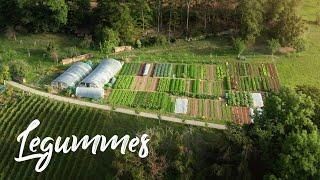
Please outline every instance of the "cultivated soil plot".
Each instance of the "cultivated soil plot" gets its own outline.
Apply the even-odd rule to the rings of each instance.
[[[220,63],[211,65],[193,64],[154,63],[150,63],[150,68],[147,75],[143,76],[144,70],[147,63],[130,63],[125,64],[119,75],[133,77],[132,83],[131,87],[124,85],[131,81],[129,77],[118,77],[124,83],[118,83],[116,89],[128,89],[143,92],[161,92],[171,97],[183,96],[187,96],[189,100],[188,111],[187,115],[205,120],[216,120],[233,121],[240,124],[247,124],[251,122],[249,113],[251,104],[247,105],[242,104],[248,101],[248,96],[243,97],[242,94],[253,92],[262,93],[272,91],[278,91],[280,87],[277,71],[275,65],[270,63],[255,63],[238,62],[234,63]],[[240,95],[235,96],[235,101],[227,99],[225,95],[232,92]],[[168,112],[173,112],[173,110],[168,110]]]
[[[250,124],[251,122],[251,118],[249,114],[250,111],[249,108],[243,107],[232,107],[232,111],[233,121],[238,124]]]
[[[155,78],[142,76],[136,76],[132,86],[132,90],[141,91],[156,91],[158,86],[159,78]]]
[[[231,111],[230,107],[226,106],[226,104],[222,101],[217,100],[201,99],[189,98],[188,115],[195,117],[211,120],[231,120]]]

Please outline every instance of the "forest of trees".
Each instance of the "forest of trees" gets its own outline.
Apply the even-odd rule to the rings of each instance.
[[[136,44],[138,40],[144,45],[151,44],[159,38],[160,43],[164,38],[169,41],[174,41],[175,38],[193,37],[203,35],[227,35],[228,38],[242,38],[245,42],[253,44],[258,41],[266,44],[267,40],[277,40],[281,45],[294,47],[298,49],[303,49],[303,41],[301,36],[305,28],[302,20],[297,13],[302,0],[190,0],[99,0],[95,1],[89,0],[0,0],[0,28],[4,30],[8,30],[16,32],[29,32],[33,33],[48,32],[65,32],[75,34],[79,36],[92,35],[92,39],[97,43],[122,44]],[[148,36],[156,36],[156,39],[148,39]]]

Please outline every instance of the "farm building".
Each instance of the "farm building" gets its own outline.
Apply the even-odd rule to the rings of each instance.
[[[91,66],[86,63],[80,62],[76,62],[78,63],[75,63],[68,69],[62,74],[54,80],[52,81],[51,86],[54,88],[61,89],[65,89],[69,87],[73,87],[87,75],[92,71],[92,70]]]
[[[77,87],[76,90],[76,95],[77,97],[86,98],[96,99],[103,98],[104,96],[104,89],[102,88],[95,88],[81,87]]]
[[[187,114],[188,110],[188,99],[176,99],[175,108],[175,113],[180,114]]]
[[[105,84],[106,84],[120,71],[122,67],[122,63],[116,60],[112,59],[105,59],[107,60],[103,60],[87,77],[80,83],[80,86],[98,88],[103,88]]]

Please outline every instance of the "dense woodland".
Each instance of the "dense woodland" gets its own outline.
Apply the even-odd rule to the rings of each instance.
[[[29,32],[33,33],[48,32],[61,32],[73,34],[82,37],[90,43],[93,41],[103,47],[108,48],[121,44],[130,44],[138,46],[143,46],[157,43],[174,42],[176,38],[187,38],[212,35],[224,35],[228,38],[240,38],[249,45],[257,42],[267,44],[267,40],[275,40],[284,46],[290,46],[301,50],[304,48],[302,35],[305,28],[302,20],[299,16],[297,12],[302,0],[186,0],[134,0],[130,1],[122,0],[117,1],[113,0],[100,0],[96,1],[86,0],[48,0],[44,1],[40,0],[16,0],[10,1],[0,0],[0,25],[3,30],[14,36],[16,32]]]

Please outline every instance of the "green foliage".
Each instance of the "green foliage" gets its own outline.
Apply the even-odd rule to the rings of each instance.
[[[264,178],[297,179],[317,178],[320,174],[319,168],[320,152],[320,140],[319,133],[316,126],[312,122],[310,118],[314,115],[314,104],[310,98],[299,92],[298,93],[290,89],[282,89],[279,93],[268,97],[262,115],[257,115],[254,120],[254,124],[242,128],[238,126],[230,126],[227,132],[231,136],[232,141],[231,145],[234,151],[233,153],[240,155],[239,163],[243,165],[243,171],[252,176],[260,179]],[[244,143],[239,143],[235,144],[239,139],[244,140]],[[258,167],[260,171],[253,171]]]
[[[244,40],[240,38],[235,38],[233,44],[234,44],[234,48],[238,54],[239,57],[243,52],[244,52],[246,48],[246,44]]]
[[[98,38],[100,39],[100,50],[101,52],[106,54],[111,52],[113,49],[115,47],[119,45],[120,41],[118,32],[106,27],[105,27],[98,33],[100,33]]]
[[[48,0],[44,2],[39,0],[19,0],[18,3],[22,16],[21,21],[29,28],[33,31],[36,32],[45,32],[50,31],[54,32],[58,31],[61,26],[66,24],[67,22],[67,18],[68,8],[65,1],[63,0]]]
[[[29,65],[24,61],[20,60],[14,60],[16,61],[11,61],[10,64],[11,75],[12,75],[14,79],[25,78],[27,74],[29,69]]]
[[[127,75],[134,76],[138,75],[141,65],[138,63],[125,63],[122,68],[120,72],[120,75]]]
[[[302,93],[307,95],[307,96],[311,97],[311,99],[315,105],[314,109],[315,113],[314,114],[311,118],[311,119],[316,126],[317,124],[318,129],[320,129],[320,89],[312,86],[298,86],[296,89],[297,92],[302,92]]]
[[[92,16],[90,4],[90,0],[72,0],[67,2],[68,8],[68,14],[67,29],[72,32],[75,32],[81,28],[89,28],[88,25],[88,24],[92,25],[90,24],[91,16]]]
[[[126,106],[128,106],[134,108],[141,108],[151,110],[155,110],[165,112],[171,112],[173,104],[170,97],[166,94],[165,93],[151,92],[134,91],[122,90],[113,90],[108,99],[108,102],[113,105]]]
[[[258,0],[251,0],[249,1],[245,0],[241,0],[238,2],[237,9],[237,14],[240,20],[240,33],[242,37],[246,40],[255,42],[256,37],[259,37],[263,28],[263,5],[262,1]],[[243,50],[239,50],[239,48],[236,48],[240,56]],[[240,45],[243,46],[243,44]],[[242,46],[241,49],[243,48]]]
[[[97,18],[100,25],[100,26],[105,27],[111,28],[120,35],[119,36],[119,37],[122,43],[132,43],[133,41],[133,37],[135,30],[134,21],[130,14],[130,10],[127,4],[109,1],[101,1],[98,5],[98,7],[96,13]]]
[[[0,64],[0,82],[3,82],[5,80],[9,80],[11,75],[10,74],[10,70],[8,65],[4,64]]]
[[[162,92],[169,92],[170,90],[170,85],[171,79],[165,78],[161,78],[159,81],[157,88],[157,91]]]
[[[157,64],[156,63],[154,72],[153,76],[158,77],[168,77],[172,76],[173,70],[173,65],[171,64]]]
[[[186,81],[182,79],[171,79],[170,86],[170,93],[171,93],[175,95],[184,95],[184,94],[186,91]]]
[[[253,104],[253,100],[251,94],[249,92],[241,91],[243,92],[238,92],[228,91],[230,92],[226,93],[227,103],[230,106],[234,106],[251,107]]]
[[[268,47],[272,54],[273,55],[278,51],[281,46],[279,42],[280,41],[276,39],[272,39],[267,41]]]
[[[130,89],[131,86],[134,80],[134,77],[132,76],[118,76],[117,79],[116,83],[114,87],[116,89]]]

